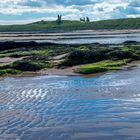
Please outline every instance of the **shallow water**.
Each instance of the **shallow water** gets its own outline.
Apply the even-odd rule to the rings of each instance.
[[[87,78],[75,76],[76,77],[58,76],[42,76],[26,78],[8,78],[0,80],[0,140],[70,140],[110,140],[125,140],[140,139],[140,75],[139,77],[140,70],[140,66],[130,71],[121,71],[109,73],[103,75],[98,77],[91,78]]]
[[[29,41],[46,42],[50,42],[62,44],[89,44],[93,43],[108,44],[120,44],[124,42],[129,40],[134,41],[140,42],[140,33],[124,33],[120,31],[120,33],[118,32],[94,32],[88,31],[90,32],[83,31],[85,32],[78,32],[80,33],[75,32],[65,33],[35,33],[37,34],[29,33],[0,33],[0,41]]]

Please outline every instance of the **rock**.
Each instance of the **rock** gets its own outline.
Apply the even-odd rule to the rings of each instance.
[[[128,41],[123,42],[123,44],[137,44],[139,42],[135,41],[128,40]]]

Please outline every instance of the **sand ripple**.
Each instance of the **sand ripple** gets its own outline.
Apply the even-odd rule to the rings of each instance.
[[[132,138],[136,139],[140,139],[140,133],[139,135],[140,125],[140,111],[139,96],[140,90],[138,87],[140,86],[139,67],[133,71],[129,72],[130,71],[123,71],[116,73],[111,73],[95,78],[67,77],[51,76],[47,76],[32,78],[26,78],[18,79],[10,78],[4,79],[0,81],[0,140],[62,140],[82,140],[121,139],[127,140]]]

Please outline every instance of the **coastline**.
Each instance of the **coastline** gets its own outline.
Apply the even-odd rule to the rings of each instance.
[[[33,45],[40,45],[44,44],[45,45],[50,43],[50,45],[53,44],[51,45],[60,44],[55,42],[58,40],[67,39],[73,39],[78,37],[79,39],[81,38],[85,38],[89,36],[89,38],[93,38],[99,36],[99,37],[112,36],[128,34],[128,35],[140,33],[140,29],[127,29],[113,30],[109,29],[111,30],[104,29],[106,30],[81,30],[61,32],[49,32],[49,33],[44,31],[44,32],[39,31],[33,32],[32,31],[26,32],[0,32],[0,45],[5,42],[10,41],[19,43],[23,43],[19,45],[23,45],[24,42],[26,47],[26,45],[27,45],[32,42],[33,43],[33,41],[37,43],[36,44],[34,43]],[[73,37],[73,38],[70,37],[74,36]]]
[[[82,74],[74,72],[74,70],[80,67],[80,66],[84,66],[85,65],[80,65],[78,66],[68,67],[63,69],[59,69],[55,68],[49,69],[48,71],[44,71],[42,70],[37,72],[36,74],[45,75],[52,75],[67,76],[82,76],[87,77],[92,75],[95,76],[104,74],[110,71],[103,72],[99,72],[91,74]],[[121,70],[130,70],[134,68],[139,66],[140,64],[140,60],[136,61],[133,61],[124,66],[121,67]],[[118,70],[113,70],[116,71],[120,71]]]
[[[35,72],[28,71],[28,69],[24,70],[21,70],[21,74],[17,74],[20,76],[27,76],[50,75],[71,76],[92,75],[97,75],[100,73],[107,73],[105,72],[93,72],[96,74],[81,74],[77,72],[75,72],[76,69],[82,66],[87,65],[94,62],[99,62],[105,60],[112,60],[107,58],[106,58],[102,60],[83,63],[81,62],[75,66],[62,68],[57,68],[57,65],[61,62],[73,51],[77,52],[78,48],[81,52],[87,51],[87,56],[92,49],[94,53],[94,51],[97,50],[100,52],[99,60],[102,55],[102,50],[107,52],[109,48],[112,52],[113,54],[113,49],[109,46],[110,44],[104,45],[106,44],[102,44],[90,43],[90,45],[81,46],[77,44],[71,45],[64,45],[49,43],[38,43],[30,40],[30,42],[24,42],[24,36],[25,35],[27,39],[28,37],[33,35],[32,33],[26,33],[18,32],[20,33],[15,35],[16,41],[12,40],[13,41],[5,41],[4,39],[2,43],[0,40],[1,52],[2,50],[0,61],[0,66],[11,64],[15,62],[28,61],[34,64],[37,60],[39,63],[46,62],[51,63],[53,68],[49,68],[49,66],[47,66],[45,71],[43,67],[42,70],[38,70]],[[98,35],[102,35],[123,34],[140,33],[140,29],[137,30],[133,29],[127,29],[123,30],[84,30],[74,31],[62,33],[41,33],[43,35],[51,35],[49,36],[62,35],[74,35],[72,34],[79,35],[84,35],[85,33],[90,34]],[[139,42],[129,39],[129,40],[121,44],[122,46],[129,45],[133,47],[133,45],[139,45]],[[132,62],[126,65],[128,66],[122,66],[121,69],[130,69],[138,65],[139,61],[137,61],[136,64],[132,63]],[[125,54],[128,55],[131,53],[131,48],[123,48],[125,49],[121,49],[121,53],[125,53],[123,54],[125,58]],[[16,36],[20,35],[23,35],[23,36],[19,38],[22,38],[22,42],[18,42],[18,40]],[[5,33],[4,34],[13,37],[13,32],[9,32],[12,34]],[[122,55],[120,54],[119,53],[119,49],[116,49],[116,55]],[[33,34],[38,36],[40,33],[36,33],[38,34]],[[10,74],[9,74],[6,76],[14,76]],[[131,59],[134,60],[139,60],[139,58],[137,59]],[[71,59],[74,61],[78,61],[75,58],[75,60]],[[91,59],[89,58],[85,58],[89,60]],[[114,43],[115,47],[117,48],[115,44]],[[11,68],[14,69],[14,66]],[[0,34],[0,35],[4,35],[2,34],[4,33]],[[112,56],[112,58],[114,57],[116,56]],[[111,70],[107,70],[107,72],[109,71]],[[7,36],[3,36],[6,37],[7,39]],[[54,46],[57,45],[58,47]],[[53,55],[50,54],[52,53]],[[19,70],[21,69],[16,69]]]
[[[34,72],[29,71],[25,72],[23,72],[20,74],[15,75],[11,74],[7,74],[7,75],[0,76],[0,79],[7,78],[20,78],[29,77],[44,76],[48,76],[46,75],[51,76],[78,76],[86,78],[91,78],[99,76],[101,76],[107,73],[108,73],[113,71],[100,72],[95,73],[91,74],[82,74],[74,72],[74,69],[80,67],[81,65],[77,66],[75,66],[62,69],[54,68],[53,68],[46,70],[42,70]],[[112,70],[114,71],[112,72],[122,71],[129,71],[139,66],[140,66],[140,60],[136,60],[138,61],[133,61],[124,66],[122,66],[120,70]]]

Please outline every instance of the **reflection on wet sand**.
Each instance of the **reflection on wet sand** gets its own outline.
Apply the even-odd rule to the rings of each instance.
[[[59,33],[55,33],[31,32],[16,32],[0,33],[0,42],[7,41],[22,41],[20,42],[27,41],[46,42],[56,43],[61,44],[89,44],[93,43],[108,44],[120,44],[128,40],[135,41],[139,42],[140,38],[140,30],[119,30],[113,31],[109,30],[101,31],[96,31],[92,30],[88,31],[84,30],[86,31],[69,32]]]
[[[116,140],[121,139],[125,140],[132,139],[140,139],[140,133],[139,135],[140,125],[140,106],[139,102],[140,84],[140,76],[139,78],[140,67],[136,67],[130,71],[122,71],[112,72],[94,77],[92,78],[88,78],[76,76],[71,77],[65,76],[44,76],[32,77],[28,78],[24,77],[20,79],[12,78],[5,78],[0,81],[0,139],[5,140],[13,139],[26,140],[94,140],[92,139],[100,140],[104,139],[105,140],[111,139]]]

